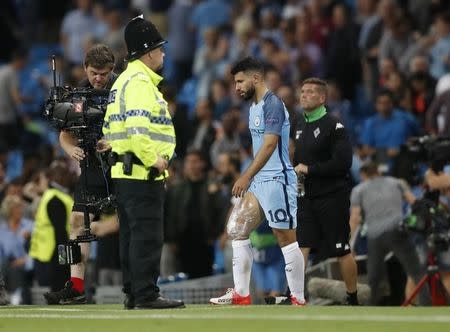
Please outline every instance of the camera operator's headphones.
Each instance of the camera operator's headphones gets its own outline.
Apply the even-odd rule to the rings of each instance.
[[[161,46],[168,42],[163,39],[159,32],[156,28],[154,24],[144,19],[142,15],[137,17],[136,17],[129,22],[125,28],[124,35],[128,53],[125,59],[126,61],[130,61],[135,60],[139,58],[146,53]]]

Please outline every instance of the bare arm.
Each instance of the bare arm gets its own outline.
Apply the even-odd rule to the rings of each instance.
[[[437,174],[433,171],[431,169],[426,172],[425,176],[426,182],[430,188],[430,189],[435,190],[447,189],[450,188],[450,174],[447,174],[443,173]]]
[[[115,233],[119,231],[119,224],[118,219],[116,214],[98,222],[92,222],[91,225],[91,229],[93,233],[94,234],[100,237]]]
[[[416,201],[416,198],[413,193],[409,190],[408,190],[404,192],[404,198],[406,201],[407,202],[411,205]]]
[[[70,133],[63,131],[61,131],[59,137],[59,141],[62,148],[67,154],[70,157],[78,161],[81,161],[85,156],[84,151],[76,145],[76,140]]]
[[[11,90],[10,93],[13,99],[14,103],[16,106],[21,104],[22,102],[22,98],[18,89],[15,85]]]
[[[235,183],[232,189],[232,195],[236,197],[242,197],[248,188],[249,184],[251,180],[261,169],[267,162],[274,151],[276,147],[278,142],[279,136],[275,134],[264,134],[264,141],[262,146],[256,155],[254,159],[248,168]]]
[[[266,163],[269,159],[274,151],[278,143],[279,136],[275,134],[264,134],[264,141],[262,146],[256,155],[254,159],[248,168],[242,176],[251,179],[257,174]]]
[[[355,234],[354,234],[358,226],[361,222],[361,207],[359,206],[352,206],[351,209],[350,218],[349,225],[350,223],[351,234],[351,238],[353,238]]]

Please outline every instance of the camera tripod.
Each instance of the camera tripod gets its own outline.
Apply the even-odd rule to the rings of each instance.
[[[407,306],[413,304],[413,300],[423,287],[428,283],[430,287],[431,299],[431,306],[447,306],[446,291],[442,285],[438,267],[436,264],[436,258],[435,253],[432,251],[428,253],[427,273],[420,281],[416,286],[411,295],[403,302],[402,306]]]

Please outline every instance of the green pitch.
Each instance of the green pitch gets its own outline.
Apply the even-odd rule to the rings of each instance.
[[[394,307],[324,307],[312,306],[302,307],[280,306],[228,306],[188,305],[186,309],[163,310],[140,310],[124,311],[120,305],[83,305],[81,306],[36,306],[0,307],[0,332],[65,332],[106,331],[135,332],[154,331],[161,332],[170,331],[217,332],[221,331],[232,332],[244,331],[248,332],[291,331],[321,332],[334,331],[351,332],[355,331],[372,332],[384,332],[388,331],[403,332],[421,332],[450,331],[450,307],[421,308],[415,307],[404,308]]]

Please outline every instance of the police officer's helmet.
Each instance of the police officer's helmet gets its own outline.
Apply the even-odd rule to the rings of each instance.
[[[168,42],[164,40],[156,28],[152,23],[146,20],[141,16],[138,16],[130,21],[125,28],[124,35],[125,40],[128,52],[125,60],[130,61],[140,58],[144,54],[154,49],[159,47]]]

